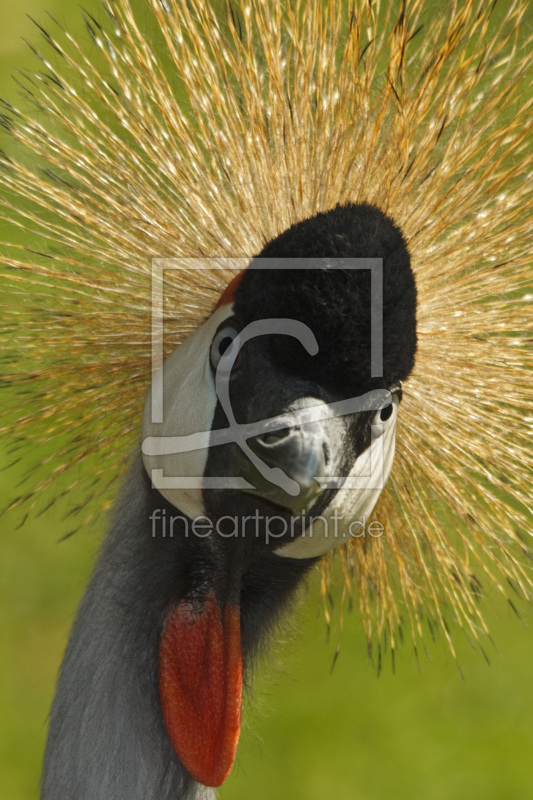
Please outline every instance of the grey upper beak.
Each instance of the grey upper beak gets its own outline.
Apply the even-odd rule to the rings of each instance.
[[[315,478],[324,478],[334,473],[331,455],[339,450],[333,445],[337,435],[337,428],[343,424],[339,418],[322,419],[313,421],[295,421],[294,414],[288,413],[286,426],[269,429],[247,441],[248,446],[255,457],[253,461],[242,453],[239,466],[239,474],[254,486],[248,492],[296,513],[310,508],[323,488]],[[291,408],[291,412],[300,411],[311,405],[316,406],[322,402],[312,398],[306,398],[297,402],[297,408]]]

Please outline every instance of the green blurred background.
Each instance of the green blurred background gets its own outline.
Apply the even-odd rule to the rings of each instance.
[[[258,671],[252,702],[248,704],[237,764],[220,794],[223,800],[290,798],[305,800],[448,800],[500,800],[533,798],[533,634],[505,605],[489,606],[488,614],[496,647],[485,643],[491,666],[463,640],[457,638],[459,670],[443,642],[429,643],[418,664],[408,646],[399,654],[394,675],[388,662],[379,678],[366,655],[366,645],[357,614],[346,615],[340,655],[332,673],[331,667],[340,632],[336,624],[327,640],[316,575],[303,595],[284,639],[274,647],[274,657]],[[4,516],[2,530],[0,584],[0,800],[30,800],[38,795],[39,772],[46,731],[46,718],[66,637],[101,538],[96,531],[83,531],[59,543],[66,526],[58,512],[51,511],[16,528],[20,517]],[[47,10],[83,39],[89,39],[81,24],[79,7],[65,0],[24,0],[9,7],[4,0],[0,12],[0,96],[15,100],[19,91],[9,75],[15,68],[34,66],[34,60],[20,38],[36,39],[28,14],[42,20]],[[2,474],[0,501],[3,507],[12,494],[23,470],[16,468]]]

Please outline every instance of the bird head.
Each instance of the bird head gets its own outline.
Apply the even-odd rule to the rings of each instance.
[[[155,380],[145,408],[143,451],[144,465],[161,495],[184,516],[180,536],[196,537],[185,589],[169,611],[160,649],[160,691],[165,722],[174,748],[188,771],[203,784],[218,785],[226,778],[235,755],[240,723],[243,656],[251,654],[292,589],[319,556],[350,538],[353,524],[371,513],[390,472],[394,453],[394,436],[402,385],[413,367],[416,348],[416,290],[405,240],[393,221],[374,206],[348,204],[299,222],[271,241],[228,286],[206,322],[169,356]]]

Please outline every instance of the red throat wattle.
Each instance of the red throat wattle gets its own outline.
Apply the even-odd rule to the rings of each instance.
[[[191,776],[204,785],[214,787],[221,785],[227,777],[233,764],[239,739],[242,704],[242,658],[240,642],[240,611],[238,606],[227,604],[223,615],[212,590],[201,607],[182,601],[172,610],[163,632],[159,655],[159,689],[164,719],[169,737],[178,757]]]

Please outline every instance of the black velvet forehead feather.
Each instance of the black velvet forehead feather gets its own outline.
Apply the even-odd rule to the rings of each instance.
[[[313,357],[307,356],[299,343],[287,337],[272,337],[271,351],[282,368],[344,393],[361,393],[377,386],[390,387],[408,376],[413,366],[416,349],[416,290],[406,243],[400,230],[389,217],[375,207],[365,204],[348,204],[299,222],[268,243],[252,262],[235,293],[235,314],[245,324],[257,319],[288,318],[299,320],[309,325],[319,343],[319,354]],[[327,265],[323,269],[303,270],[285,269],[267,270],[255,269],[261,258],[383,258],[383,378],[370,378],[370,269],[336,269]]]

